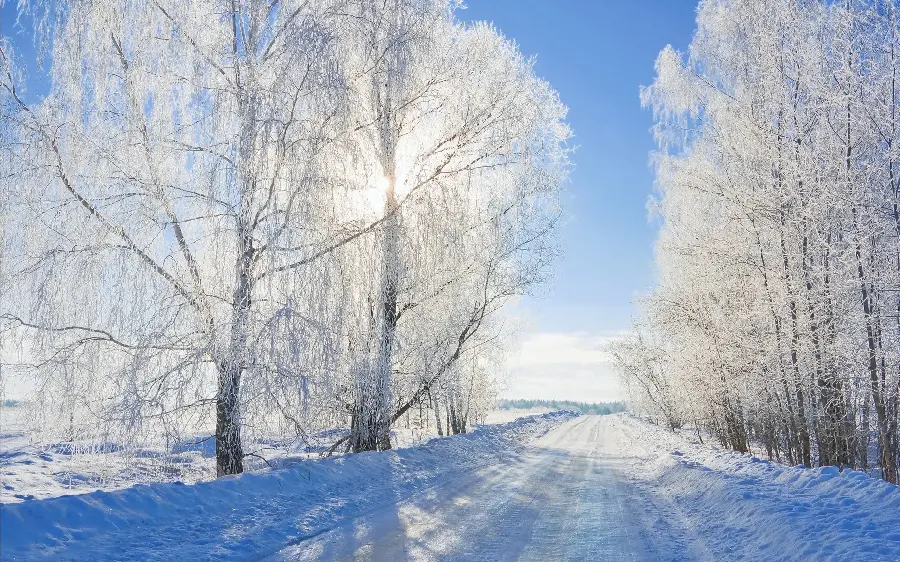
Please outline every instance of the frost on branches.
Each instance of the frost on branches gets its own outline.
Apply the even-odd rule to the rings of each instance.
[[[657,60],[657,80],[641,93],[644,104],[653,108],[660,150],[655,159],[660,197],[654,205],[662,223],[657,247],[658,285],[642,301],[642,314],[630,336],[613,347],[636,401],[674,428],[688,422],[710,430],[723,444],[742,452],[759,442],[770,456],[786,462],[877,470],[888,482],[898,482],[898,385],[900,381],[900,204],[900,17],[895,3],[882,1],[704,0],[699,7],[697,31],[686,55],[666,48]]]
[[[30,387],[35,424],[48,438],[75,442],[174,443],[214,425],[217,475],[240,473],[260,437],[305,439],[322,429],[350,428],[332,447],[360,451],[390,448],[392,424],[434,419],[438,428],[458,433],[486,409],[495,392],[493,373],[502,354],[503,325],[497,317],[506,302],[542,281],[554,256],[559,190],[568,172],[566,109],[513,45],[490,26],[456,22],[452,0],[196,1],[84,1],[19,3],[45,53],[54,86],[44,101],[30,101],[10,40],[0,41],[0,183],[0,339],[4,377]]]

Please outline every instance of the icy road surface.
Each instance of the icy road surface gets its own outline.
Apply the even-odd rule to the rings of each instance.
[[[388,505],[284,550],[269,560],[299,561],[312,560],[362,560],[385,561],[412,560],[599,560],[659,560],[659,555],[646,542],[664,542],[666,550],[681,550],[675,558],[695,560],[709,557],[697,541],[688,541],[692,549],[679,549],[675,537],[662,535],[648,537],[642,523],[648,519],[647,508],[656,512],[660,507],[642,500],[640,492],[620,479],[619,470],[625,466],[619,454],[622,431],[610,423],[611,418],[583,415],[555,429],[536,441],[517,461],[492,466],[449,480],[392,505]],[[678,529],[680,537],[691,532],[687,529]]]

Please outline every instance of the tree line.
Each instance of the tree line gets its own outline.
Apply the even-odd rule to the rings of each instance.
[[[391,448],[391,426],[426,408],[454,434],[495,399],[494,371],[503,354],[505,303],[543,282],[557,253],[560,187],[569,172],[566,109],[513,42],[486,23],[464,23],[455,18],[456,0],[150,0],[138,2],[34,0],[16,3],[51,77],[51,92],[38,102],[28,98],[23,66],[11,37],[0,38],[0,370],[0,382],[17,377],[32,389],[38,427],[94,439],[177,438],[214,423],[218,475],[241,473],[251,437],[284,435],[302,438],[327,428],[350,428],[332,450],[365,451]]]
[[[643,103],[653,109],[660,149],[654,157],[660,197],[651,203],[661,225],[657,246],[658,282],[640,304],[641,314],[629,336],[612,347],[635,402],[674,428],[688,422],[709,430],[725,445],[741,452],[758,443],[774,459],[810,466],[831,465],[878,471],[887,482],[898,482],[898,397],[900,393],[900,287],[900,22],[896,3],[883,0],[702,0],[698,9],[697,30],[686,54],[667,48],[658,56],[656,82],[641,91]]]
[[[519,409],[548,408],[555,411],[560,410],[574,411],[589,415],[608,415],[626,411],[627,407],[625,403],[621,402],[607,402],[595,403],[561,400],[525,399],[502,399],[497,402],[498,409]]]

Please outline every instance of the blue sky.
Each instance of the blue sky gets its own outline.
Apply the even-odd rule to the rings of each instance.
[[[526,319],[520,349],[511,359],[512,374],[504,394],[511,397],[605,400],[621,396],[615,378],[600,349],[607,336],[628,328],[635,295],[646,291],[653,281],[653,243],[657,228],[648,219],[646,203],[653,189],[653,175],[648,163],[654,144],[650,131],[653,114],[639,105],[639,87],[653,81],[655,57],[668,43],[681,50],[687,48],[694,26],[696,0],[467,0],[467,8],[457,14],[460,19],[491,21],[527,55],[537,55],[536,72],[550,82],[570,109],[569,120],[575,134],[574,169],[567,189],[566,210],[570,218],[562,233],[564,258],[559,262],[554,280],[539,299],[525,298],[518,311]],[[0,15],[0,33],[11,34],[16,2],[7,2]],[[19,53],[34,68],[34,51],[27,39],[16,42]],[[47,85],[31,82],[29,99],[34,99]]]
[[[26,91],[20,93],[27,103],[31,103],[47,93],[49,86],[49,80],[46,73],[42,71],[38,64],[36,51],[33,40],[33,29],[30,18],[24,17],[17,26],[17,2],[13,0],[6,0],[0,11],[0,36],[12,37],[14,47],[18,62],[25,65],[27,73]]]
[[[604,332],[626,329],[633,311],[632,302],[635,292],[644,292],[651,283],[655,226],[648,222],[646,203],[654,182],[647,155],[655,146],[650,132],[653,112],[640,108],[639,87],[653,81],[655,56],[668,44],[682,50],[688,46],[694,25],[696,0],[630,0],[617,2],[597,0],[467,0],[468,8],[459,14],[461,18],[492,21],[507,37],[515,39],[524,53],[537,56],[536,72],[554,86],[569,109],[569,120],[575,134],[574,169],[568,189],[567,209],[571,219],[564,232],[565,256],[557,268],[556,279],[543,298],[527,303],[534,312],[536,327],[543,331],[577,331]]]
[[[604,400],[621,398],[617,379],[601,349],[609,335],[629,328],[635,295],[646,292],[653,281],[653,246],[657,227],[648,220],[646,203],[653,190],[653,176],[648,155],[656,147],[651,134],[652,112],[640,107],[639,87],[653,82],[655,56],[668,44],[682,51],[688,47],[694,27],[696,0],[467,0],[468,8],[458,14],[461,19],[492,21],[506,36],[515,39],[524,53],[537,56],[536,72],[551,83],[570,109],[569,120],[574,132],[573,144],[577,147],[566,206],[570,219],[563,233],[564,259],[558,264],[555,279],[541,298],[524,300],[521,307],[527,322],[518,353],[511,357],[512,372],[504,394],[509,397]]]

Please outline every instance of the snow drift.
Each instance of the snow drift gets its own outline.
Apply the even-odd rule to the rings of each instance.
[[[634,485],[636,500],[652,506],[644,511],[656,514],[644,521],[645,530],[676,527],[683,541],[700,543],[697,559],[722,560],[787,560],[900,561],[900,488],[861,472],[829,466],[813,469],[780,465],[751,455],[724,450],[714,445],[698,443],[690,432],[673,433],[633,417],[616,415],[606,417],[616,430],[608,433],[619,442],[604,443],[605,453],[622,455],[627,461],[620,478]]]

